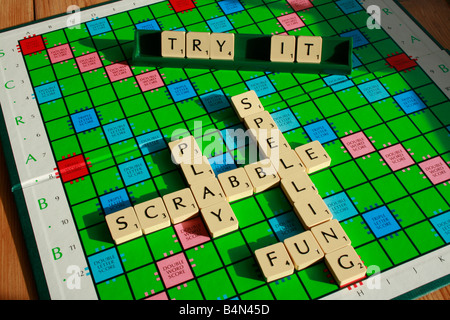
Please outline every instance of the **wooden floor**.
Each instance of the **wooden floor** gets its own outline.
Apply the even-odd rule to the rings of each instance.
[[[9,181],[4,157],[0,145],[0,282],[0,300],[20,300],[37,299],[37,294],[18,219]],[[0,21],[0,29],[14,26],[35,20],[66,12],[67,7],[74,4],[83,7],[105,2],[104,0],[1,0]],[[431,35],[445,48],[450,49],[450,2],[445,0],[404,0],[399,1]],[[450,300],[450,285],[420,298],[424,300]]]

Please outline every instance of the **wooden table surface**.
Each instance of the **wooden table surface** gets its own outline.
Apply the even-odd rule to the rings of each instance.
[[[0,269],[0,300],[25,300],[38,298],[25,245],[12,194],[4,156],[0,145]],[[74,4],[83,7],[105,2],[104,0],[0,0],[1,7],[0,14],[0,29],[18,25],[58,14],[64,13],[69,6]],[[400,2],[432,36],[446,48],[450,50],[450,30],[448,26],[450,21],[450,5],[448,0],[427,0],[425,5],[425,0],[404,0]],[[425,296],[419,299],[430,300],[450,300],[450,285]]]

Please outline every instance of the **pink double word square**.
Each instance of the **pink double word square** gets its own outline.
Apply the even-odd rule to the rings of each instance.
[[[142,74],[136,76],[136,79],[142,91],[145,92],[159,88],[165,85],[158,71],[154,70],[149,72]]]
[[[298,15],[297,13],[292,13],[290,14],[284,15],[277,18],[277,19],[286,31],[288,31],[301,28],[301,27],[305,26],[304,22],[302,20]]]
[[[95,53],[86,54],[76,58],[77,64],[79,69],[81,73],[98,69],[102,67],[103,67],[102,61],[101,60],[97,52],[93,52]]]
[[[448,165],[444,161],[441,157],[436,157],[419,163],[419,166],[433,184],[435,185],[443,182],[450,181],[450,169]]]
[[[359,132],[343,137],[341,140],[344,145],[353,158],[357,158],[376,151],[372,144],[368,139],[363,132]]]
[[[170,288],[193,279],[193,275],[188,262],[184,254],[180,253],[157,262],[157,266],[159,270],[159,273],[164,283],[166,288]]]
[[[379,151],[384,160],[394,172],[395,171],[405,168],[414,164],[414,161],[409,154],[401,144],[397,144],[390,147],[383,149]]]
[[[73,54],[71,48],[69,44],[65,44],[55,47],[51,48],[47,50],[49,59],[53,64],[61,62],[66,61],[73,58]]]

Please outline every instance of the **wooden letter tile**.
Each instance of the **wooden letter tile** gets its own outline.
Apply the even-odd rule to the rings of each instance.
[[[186,49],[185,37],[186,33],[183,31],[161,31],[161,37],[162,57],[170,57],[185,58],[185,47]]]
[[[293,177],[294,174],[300,174],[296,172],[305,172],[305,168],[302,162],[295,151],[295,150],[291,149],[281,153],[277,162],[274,158],[273,164],[279,175],[281,179]]]
[[[265,158],[269,159],[273,162],[279,161],[278,160],[283,153],[292,150],[289,144],[280,130],[276,129],[272,130],[264,129],[256,130],[256,139],[258,143],[261,152]]]
[[[324,253],[322,249],[314,237],[311,231],[305,231],[301,233],[291,237],[284,240],[284,243],[293,262],[296,270],[301,270],[319,261],[324,257]]]
[[[232,105],[237,115],[241,121],[246,117],[254,113],[258,113],[259,112],[264,111],[264,107],[262,105],[259,98],[254,90],[250,90],[243,93],[232,97],[231,99]]]
[[[332,274],[334,278],[340,287],[344,287],[364,278],[366,275],[366,268],[361,260],[359,256],[352,246],[346,246],[342,248],[325,255],[325,262]]]
[[[320,170],[330,166],[331,162],[331,159],[319,141],[313,141],[306,144],[295,148],[295,150],[302,161],[306,168],[306,172],[309,174]]]
[[[244,168],[253,186],[254,193],[258,193],[279,185],[280,179],[275,169],[269,160],[263,160],[244,166]]]
[[[322,55],[322,37],[318,36],[298,36],[297,41],[297,56],[296,60],[300,63],[320,63]]]
[[[176,164],[187,163],[185,164],[201,163],[202,152],[195,139],[192,135],[178,140],[172,141],[168,144],[171,153],[172,161]]]
[[[222,200],[217,203],[202,209],[201,213],[209,231],[212,237],[215,238],[233,231],[237,230],[239,226],[238,221],[230,205],[226,200]]]
[[[187,32],[186,37],[186,58],[209,59],[210,57],[210,33],[206,32]]]
[[[214,178],[215,174],[206,156],[202,156],[201,163],[199,159],[192,164],[182,163],[181,162],[180,167],[189,185],[193,184],[204,179],[210,178]],[[199,161],[200,163],[194,163]]]
[[[289,255],[287,250],[282,242],[279,242],[272,245],[262,248],[255,250],[255,256],[260,266],[262,272],[267,282],[274,281],[293,274],[294,270],[294,266]]]
[[[303,202],[307,201],[310,196],[311,192],[318,194],[318,192],[311,179],[306,173],[306,172],[299,169],[295,170],[292,170],[290,176],[286,178],[281,178],[281,187],[286,196],[289,200],[291,204],[298,202]]]
[[[318,194],[311,190],[312,191],[306,191],[310,194],[307,196],[305,201],[299,201],[294,203],[294,212],[296,213],[304,228],[308,230],[317,225],[323,223],[332,219],[332,215],[329,209],[323,200]]]
[[[134,208],[144,234],[148,234],[159,230],[167,227],[171,225],[170,217],[164,203],[162,198],[160,197],[144,202],[134,206]]]
[[[188,187],[183,189],[179,190],[163,196],[163,200],[166,207],[168,211],[172,224],[176,224],[182,222],[198,215],[199,209],[192,193]]]
[[[278,129],[277,125],[268,111],[262,111],[245,117],[244,122],[247,128],[250,129],[256,129],[254,130],[263,129]]]
[[[294,62],[295,58],[296,44],[296,36],[286,35],[273,35],[271,38],[271,43],[270,60],[274,62]]]
[[[343,247],[351,244],[350,240],[340,224],[337,219],[334,219],[318,225],[310,229],[325,254],[330,253]]]
[[[212,205],[218,202],[226,200],[225,194],[224,193],[217,178],[210,178],[208,179],[204,179],[197,182],[191,185],[191,189],[198,206],[201,209]]]
[[[240,168],[235,169],[224,172],[218,175],[218,179],[226,196],[227,201],[231,202],[253,195],[253,186],[244,168],[240,166]]]
[[[142,234],[142,230],[134,209],[133,207],[129,207],[120,211],[109,214],[105,216],[105,219],[110,231],[112,238],[116,245],[129,241],[143,235]]]
[[[220,60],[234,60],[234,56],[235,50],[234,43],[235,37],[233,33],[211,33],[211,39],[210,37],[211,45],[210,49],[211,51],[210,58]]]

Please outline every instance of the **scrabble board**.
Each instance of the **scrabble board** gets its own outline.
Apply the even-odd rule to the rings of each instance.
[[[0,132],[12,185],[40,297],[44,299],[114,299],[227,300],[380,299],[413,298],[449,283],[450,259],[450,146],[449,55],[396,2],[387,0],[289,0],[285,1],[215,0],[138,0],[113,2],[0,32]],[[270,114],[292,149],[318,140],[332,160],[330,165],[309,175],[324,202],[344,230],[368,271],[363,279],[341,288],[323,259],[303,269],[269,282],[265,279],[254,253],[305,231],[285,193],[279,185],[230,202],[230,206],[240,226],[213,238],[200,215],[115,244],[105,218],[112,214],[188,187],[182,168],[172,161],[169,145],[174,136],[194,136],[216,175],[253,163],[246,143],[238,144],[226,138],[231,130],[245,128],[232,106],[231,97],[254,90],[264,109]],[[353,38],[353,70],[351,75],[313,74],[145,67],[132,65],[135,29],[301,35]]]

